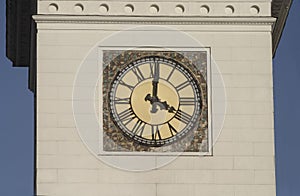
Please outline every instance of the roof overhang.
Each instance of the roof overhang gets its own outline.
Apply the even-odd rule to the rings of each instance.
[[[272,17],[277,18],[277,20],[274,26],[273,31],[272,41],[273,47],[273,57],[275,54],[285,25],[288,14],[293,0],[273,0],[272,3]]]

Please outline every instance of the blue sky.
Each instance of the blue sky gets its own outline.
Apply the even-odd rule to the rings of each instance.
[[[33,127],[34,114],[33,95],[27,88],[28,72],[28,68],[13,68],[10,61],[5,58],[5,0],[0,0],[1,27],[0,40],[1,44],[0,48],[1,52],[0,59],[0,150],[0,196],[28,196],[33,195],[33,173],[34,151],[33,146],[34,142]],[[300,196],[300,147],[299,143],[300,133],[299,123],[300,119],[300,37],[300,0],[295,0],[291,9],[285,29],[278,49],[274,61],[274,88],[275,110],[275,132],[276,150],[277,196]]]
[[[300,129],[299,125],[300,117],[300,42],[299,36],[300,34],[300,0],[294,0],[281,40],[280,44],[273,62],[274,70],[274,88],[275,110],[275,130],[276,154],[277,190],[278,196],[300,196],[300,158],[299,147]]]

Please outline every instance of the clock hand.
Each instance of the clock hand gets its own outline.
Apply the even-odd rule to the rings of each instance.
[[[152,106],[151,113],[156,113],[158,111],[157,106],[159,106],[160,110],[168,110],[169,113],[173,113],[177,110],[172,106],[171,106],[166,102],[168,101],[163,101],[163,102],[159,99],[151,96],[150,94],[149,95],[148,93],[144,99],[145,101],[149,101]]]
[[[176,111],[174,107],[172,105],[168,110],[169,113],[174,113]]]
[[[162,102],[158,101],[160,102],[154,102],[152,105],[151,113],[156,113],[158,110],[156,106],[159,106],[160,110],[168,110],[169,113],[174,113],[174,111],[176,111],[174,107],[173,106],[169,106],[166,101]]]
[[[174,107],[169,105],[166,101],[162,102],[159,102],[165,107],[163,109],[168,110],[169,113],[174,113],[174,111],[176,111]],[[161,109],[162,111],[162,108],[160,108]]]
[[[152,96],[156,98],[158,101],[157,93],[158,89],[159,77],[159,63],[157,62],[155,62],[154,69],[154,77],[152,83],[152,88],[153,86],[152,92]]]
[[[144,99],[146,101],[150,101],[151,105],[155,102],[154,101],[153,97],[149,94],[148,93]]]
[[[157,62],[155,62],[154,69],[154,76],[153,81],[154,81],[158,82],[159,80],[159,74],[160,76],[159,69],[159,63]]]
[[[161,101],[158,97],[157,95],[158,91],[159,75],[160,75],[159,70],[159,64],[158,62],[154,62],[154,71],[152,83],[152,96],[149,94],[148,93],[144,99],[146,101],[150,101],[150,102],[152,106],[151,113],[155,113],[158,111],[157,106],[161,107],[160,108],[160,110],[168,110],[168,112],[173,113],[176,111],[174,107],[173,106],[169,106],[166,101],[162,102]]]
[[[152,88],[153,86],[152,91],[152,97],[156,99],[158,101],[157,93],[158,87],[158,81],[154,81],[153,79],[152,84]]]
[[[149,101],[152,106],[151,113],[156,113],[158,111],[157,106],[158,103],[160,103],[158,98],[150,95],[151,94],[147,94],[145,98],[144,99],[145,101]]]

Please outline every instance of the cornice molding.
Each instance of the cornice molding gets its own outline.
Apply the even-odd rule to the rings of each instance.
[[[221,17],[225,16],[226,17],[230,16],[239,17],[256,17],[271,16],[271,0],[232,0],[228,1],[224,0],[214,0],[202,1],[196,0],[188,1],[190,0],[178,1],[169,0],[161,1],[153,1],[137,0],[133,1],[123,0],[114,0],[103,2],[101,1],[79,0],[44,0],[42,1],[38,1],[38,14],[65,15],[95,15],[118,16],[122,15],[127,16],[137,16],[141,15],[146,16],[182,16]]]
[[[187,17],[156,17],[134,16],[81,16],[59,15],[34,15],[33,18],[37,23],[56,23],[87,24],[149,24],[156,25],[154,24],[163,25],[273,25],[276,21],[276,19],[272,17]]]

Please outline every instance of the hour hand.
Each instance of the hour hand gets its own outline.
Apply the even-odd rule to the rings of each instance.
[[[166,111],[167,109],[169,113],[174,113],[176,111],[174,107],[169,105],[165,100],[164,102],[160,102],[163,106]]]
[[[170,113],[173,113],[177,110],[172,106],[171,106],[165,101],[162,102],[161,100],[156,97],[153,97],[149,94],[148,93],[144,99],[147,103],[148,100],[150,102],[152,106],[151,113],[156,113],[158,111],[157,106],[161,109],[159,110],[166,110]]]

